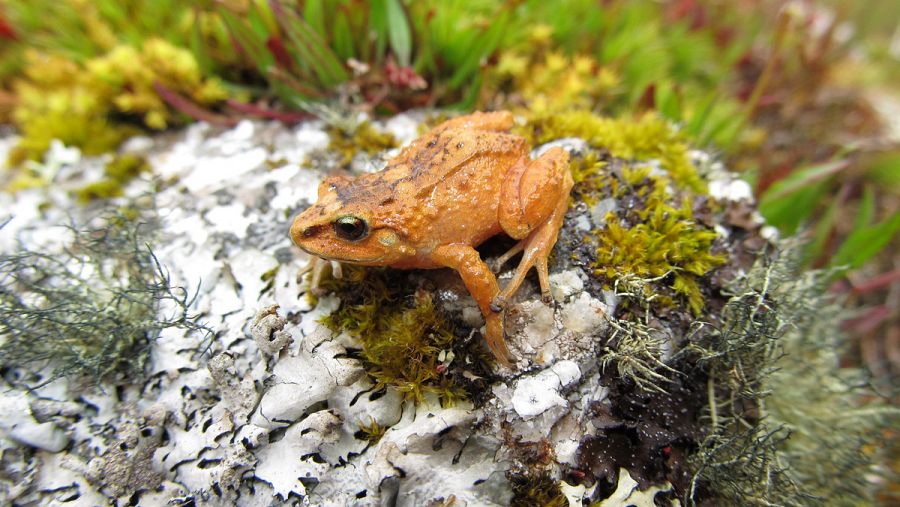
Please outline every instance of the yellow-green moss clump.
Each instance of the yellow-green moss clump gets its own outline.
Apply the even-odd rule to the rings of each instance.
[[[562,492],[559,481],[552,479],[548,473],[534,472],[520,474],[511,474],[509,478],[513,493],[509,506],[514,507],[564,507],[570,504]]]
[[[594,207],[602,199],[610,199],[610,211],[600,217],[601,221],[588,237],[592,250],[588,255],[595,274],[609,280],[611,286],[627,282],[630,291],[639,282],[642,297],[651,297],[655,303],[669,306],[680,296],[695,315],[699,315],[705,303],[698,279],[726,261],[725,256],[712,253],[716,232],[698,222],[694,214],[694,197],[705,192],[705,184],[688,156],[688,147],[670,123],[654,115],[648,115],[635,119],[612,119],[599,117],[589,112],[574,112],[539,117],[529,122],[526,133],[538,144],[565,137],[577,137],[587,141],[592,149],[573,159],[570,167],[576,184],[573,190],[575,199]]]
[[[396,389],[407,399],[422,402],[427,394],[436,394],[442,403],[448,404],[466,395],[445,372],[442,362],[447,356],[455,337],[450,326],[432,302],[430,292],[417,291],[413,298],[407,298],[402,285],[388,278],[393,273],[380,269],[369,269],[345,265],[342,278],[325,280],[322,288],[341,297],[341,307],[321,321],[334,332],[346,332],[359,339],[363,347],[361,355],[365,368],[376,384],[376,389],[388,387]]]
[[[619,76],[608,67],[602,67],[593,56],[586,54],[567,55],[553,47],[552,28],[546,24],[533,27],[530,36],[522,47],[501,51],[497,64],[489,68],[486,76],[487,84],[485,88],[492,94],[483,101],[490,104],[499,100],[504,108],[522,109],[530,114],[545,114],[590,107],[609,98],[613,89],[619,84]]]
[[[335,126],[329,128],[330,143],[328,149],[331,153],[336,153],[340,157],[339,164],[343,166],[349,166],[356,154],[362,151],[371,156],[398,146],[398,142],[394,136],[387,132],[382,132],[377,129],[367,120],[355,126],[355,128],[349,131]]]
[[[116,46],[105,54],[78,64],[61,56],[29,51],[23,78],[16,81],[13,86],[18,101],[12,113],[13,120],[22,134],[22,139],[9,158],[13,167],[26,160],[40,160],[54,138],[67,145],[79,147],[86,155],[95,155],[112,150],[126,137],[138,131],[137,124],[157,131],[179,121],[178,114],[164,102],[153,87],[157,83],[199,104],[209,106],[226,98],[226,91],[216,79],[203,79],[196,61],[189,51],[174,46],[162,39],[147,39],[140,48],[124,45]],[[133,119],[135,125],[117,120]]]
[[[371,445],[377,444],[387,431],[388,427],[380,425],[375,419],[370,417],[370,420],[368,424],[361,422],[359,424],[359,431],[355,434],[356,438],[367,441]]]
[[[651,177],[647,168],[638,169],[626,168],[622,172],[629,191],[644,201],[642,206],[627,208],[621,217],[613,212],[606,213],[606,227],[596,230],[595,235],[599,242],[594,272],[610,279],[620,279],[631,274],[644,279],[670,276],[670,285],[675,293],[683,297],[694,314],[698,316],[705,305],[697,279],[727,261],[723,255],[714,255],[711,250],[716,235],[714,231],[696,223],[694,219],[690,194],[679,198],[668,194],[666,178],[657,176]],[[624,185],[617,194],[624,195]]]
[[[605,118],[586,111],[574,111],[558,114],[534,116],[529,121],[524,133],[535,145],[562,138],[571,137],[581,138],[594,148],[607,151],[610,155],[630,161],[658,161],[661,167],[669,172],[673,181],[681,187],[701,193],[706,193],[706,186],[688,157],[688,144],[670,122],[650,112],[636,119],[628,118]]]
[[[94,200],[111,198],[121,196],[127,183],[142,173],[150,171],[151,167],[142,156],[131,154],[125,154],[114,158],[104,167],[104,177],[98,181],[88,184],[76,191],[76,197],[80,203],[85,204]]]

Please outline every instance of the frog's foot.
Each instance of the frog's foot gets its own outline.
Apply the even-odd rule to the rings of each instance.
[[[499,213],[500,222],[505,232],[514,238],[520,239],[519,243],[499,258],[498,262],[505,262],[520,252],[525,252],[512,278],[503,290],[493,298],[491,306],[502,311],[506,303],[516,292],[532,267],[537,269],[543,301],[548,304],[553,301],[549,286],[548,258],[556,242],[568,204],[569,193],[574,183],[568,168],[568,154],[560,148],[552,148],[533,161],[514,168],[509,176],[512,183],[503,189]]]
[[[509,283],[492,299],[491,308],[500,311],[504,310],[510,298],[517,292],[525,277],[532,267],[537,270],[541,292],[541,299],[546,304],[552,303],[553,299],[550,289],[548,267],[548,257],[555,243],[558,228],[553,228],[553,224],[547,223],[534,231],[529,237],[522,241],[525,253]],[[566,207],[563,206],[560,214],[564,215]]]

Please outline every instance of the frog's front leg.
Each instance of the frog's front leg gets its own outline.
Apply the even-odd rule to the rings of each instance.
[[[321,258],[315,256],[311,256],[306,266],[302,268],[298,273],[298,284],[305,273],[310,273],[309,289],[314,295],[319,296],[323,295],[324,290],[320,287],[324,274],[325,268],[330,265],[332,270],[332,277],[338,279],[342,278],[342,274],[341,263],[334,261],[327,261]]]
[[[502,314],[491,310],[491,302],[498,292],[498,285],[495,277],[476,250],[466,244],[453,244],[436,247],[431,256],[435,262],[455,270],[460,274],[466,287],[477,303],[485,319],[486,327],[485,338],[490,349],[498,361],[502,365],[510,367],[512,356],[507,347],[504,335]]]
[[[556,242],[568,204],[569,193],[574,183],[568,167],[569,157],[566,151],[557,147],[549,150],[535,160],[513,167],[507,175],[510,184],[503,187],[498,213],[501,226],[508,235],[521,241],[499,259],[501,265],[519,252],[525,252],[511,280],[501,292],[492,300],[491,309],[499,313],[519,288],[529,270],[533,267],[537,269],[543,300],[547,303],[552,301],[548,272],[548,258]]]

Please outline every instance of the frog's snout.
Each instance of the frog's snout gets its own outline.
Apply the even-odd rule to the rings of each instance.
[[[301,247],[301,241],[312,237],[316,234],[317,226],[309,226],[296,218],[291,226],[290,235],[294,243]]]

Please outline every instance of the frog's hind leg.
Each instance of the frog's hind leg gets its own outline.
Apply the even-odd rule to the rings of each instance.
[[[508,175],[509,182],[501,193],[499,212],[500,224],[506,233],[520,241],[498,260],[501,265],[520,252],[525,252],[512,278],[503,290],[498,293],[491,303],[491,309],[496,312],[502,311],[506,303],[515,293],[532,267],[537,269],[543,300],[548,303],[552,300],[549,283],[548,268],[548,258],[555,243],[567,209],[569,192],[574,184],[568,166],[569,156],[562,148],[552,148],[535,160],[513,168]]]

